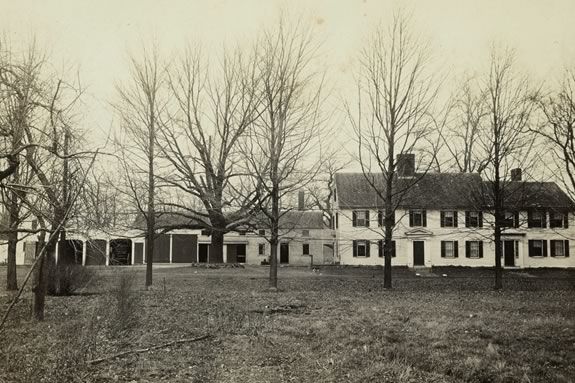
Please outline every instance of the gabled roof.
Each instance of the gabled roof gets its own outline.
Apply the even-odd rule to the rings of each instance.
[[[326,226],[324,220],[323,216],[323,212],[310,210],[308,211],[291,210],[286,212],[281,216],[279,224],[280,228],[285,229],[321,229]]]
[[[482,189],[480,175],[471,173],[429,173],[425,174],[417,173],[412,178],[394,178],[394,188],[396,192],[392,203],[398,207],[435,209],[448,208],[461,208],[469,206],[469,194]],[[363,173],[337,173],[335,179],[336,189],[339,206],[344,209],[365,208],[380,208],[384,207],[384,202],[371,186],[371,182],[384,194],[385,187],[383,175],[379,173],[370,173],[366,176],[373,181],[369,182]]]
[[[306,211],[292,210],[284,212],[281,216],[279,224],[280,228],[289,230],[294,229],[321,229],[326,227],[323,216],[323,212],[310,210]],[[156,226],[160,229],[180,228],[195,229],[202,229],[206,226],[201,223],[199,218],[194,219],[189,212],[180,214],[176,213],[158,213],[156,217]],[[145,228],[146,224],[144,216],[140,213],[135,220],[134,226],[141,229]],[[260,213],[260,218],[253,217],[253,225],[258,226],[257,221],[263,219]],[[201,217],[202,220],[209,222],[209,219]]]
[[[571,210],[575,207],[574,203],[566,193],[554,182],[536,182],[514,181],[507,181],[502,183],[505,197],[505,205],[512,209],[530,209],[543,208],[563,210],[567,209]],[[492,183],[489,181],[484,181],[485,194],[487,197],[487,205],[492,205],[491,198]]]
[[[493,205],[491,182],[482,180],[478,173],[416,173],[412,178],[395,178],[394,183],[394,190],[398,191],[392,200],[395,206],[402,208],[442,209],[487,208]],[[554,182],[548,182],[507,181],[502,183],[505,197],[505,206],[514,209],[546,208],[551,209],[573,209],[575,203]],[[337,173],[335,179],[336,190],[339,206],[344,209],[383,208],[384,202],[374,190],[363,173]],[[383,194],[385,189],[383,176],[378,173],[371,173],[366,175]]]

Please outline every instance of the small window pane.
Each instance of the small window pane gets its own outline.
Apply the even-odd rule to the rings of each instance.
[[[303,244],[303,254],[305,255],[309,255],[309,244]]]

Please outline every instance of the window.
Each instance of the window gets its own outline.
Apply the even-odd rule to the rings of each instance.
[[[441,227],[456,227],[458,226],[457,217],[457,212],[455,211],[441,211],[441,221],[440,223]]]
[[[482,227],[483,219],[482,212],[478,211],[466,211],[465,224],[466,227]]]
[[[545,240],[529,240],[529,257],[546,257],[547,255],[547,241]]]
[[[352,226],[355,227],[369,227],[369,211],[365,210],[360,210],[362,211],[353,211],[352,214]]]
[[[550,226],[550,228],[568,228],[568,215],[567,213],[557,212],[550,212],[549,222]]]
[[[302,248],[303,255],[309,255],[309,244],[305,243],[303,245],[303,250]]]
[[[503,223],[502,223],[504,227],[518,227],[519,219],[518,213],[516,212],[505,212],[504,215]]]
[[[240,236],[244,236],[246,235],[246,231],[244,230],[239,230],[238,233]]]
[[[380,257],[384,257],[385,253],[384,244],[384,240],[379,240],[378,243],[378,256]],[[396,243],[395,241],[391,241],[391,246],[392,248],[391,253],[391,257],[395,257],[396,255]]]
[[[302,236],[305,237],[309,237],[310,233],[309,235],[309,230],[302,230]]]
[[[366,240],[357,240],[353,241],[353,256],[356,257],[369,257],[370,255],[370,242]]]
[[[378,213],[378,226],[380,227],[384,226],[385,222],[384,223],[385,215],[385,211],[383,210],[379,210]],[[395,212],[392,212],[391,218],[392,220],[392,225],[395,225]]]
[[[458,256],[458,241],[441,241],[441,257],[448,258],[457,258]]]
[[[481,241],[466,241],[466,257],[469,258],[483,258],[483,242]]]
[[[551,251],[551,257],[569,257],[569,240],[552,240],[550,241]]]
[[[258,231],[258,235],[261,236],[265,236],[266,232],[265,229],[261,229]]]
[[[528,214],[528,227],[531,228],[545,228],[546,226],[546,213],[543,211],[529,211]]]
[[[426,211],[424,210],[410,210],[409,214],[410,222],[410,226],[413,227],[426,227]]]
[[[264,255],[265,253],[265,244],[261,243],[258,246],[258,254],[260,255]]]
[[[245,263],[246,261],[246,246],[244,245],[237,245],[236,248],[236,259],[238,263]]]

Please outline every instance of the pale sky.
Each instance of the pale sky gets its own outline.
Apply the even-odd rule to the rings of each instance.
[[[114,98],[114,83],[126,77],[128,53],[140,47],[142,42],[154,39],[166,54],[190,42],[214,49],[250,39],[263,27],[275,21],[281,8],[308,19],[313,23],[319,41],[323,42],[320,54],[329,78],[335,79],[332,90],[339,96],[348,97],[358,54],[366,37],[378,22],[387,20],[398,6],[412,13],[416,29],[431,42],[437,65],[454,75],[479,69],[488,63],[490,46],[494,42],[516,49],[518,63],[538,81],[546,79],[555,81],[564,67],[575,67],[575,0],[421,0],[401,1],[351,0],[347,1],[323,0],[221,0],[217,1],[183,0],[59,0],[0,0],[0,32],[9,37],[14,48],[23,47],[22,43],[34,35],[49,53],[54,66],[78,65],[83,84],[88,90],[83,125],[96,136],[102,135],[112,123],[112,114],[108,105]]]

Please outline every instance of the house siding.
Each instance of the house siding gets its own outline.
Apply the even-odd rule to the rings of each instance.
[[[426,210],[426,227],[409,227],[409,210],[397,209],[396,214],[396,225],[393,232],[393,239],[396,244],[396,257],[392,257],[392,266],[414,266],[413,241],[424,241],[425,266],[449,266],[492,267],[495,263],[495,247],[493,241],[493,218],[489,213],[483,212],[483,227],[473,228],[465,228],[465,210],[461,209],[457,210],[458,227],[441,227],[441,210]],[[549,215],[547,214],[547,228],[527,228],[528,211],[520,211],[519,216],[520,228],[505,228],[501,239],[518,241],[518,251],[515,257],[515,267],[527,268],[540,267],[575,267],[575,235],[573,214],[569,214],[569,228],[549,228]],[[353,209],[339,209],[335,202],[335,211],[339,216],[339,224],[336,230],[337,248],[336,256],[342,265],[383,265],[385,259],[378,257],[377,241],[383,239],[384,228],[378,226],[376,209],[369,209],[370,227],[353,227],[352,223]],[[570,257],[550,257],[550,240],[569,240]],[[547,240],[548,257],[530,257],[528,245],[532,239]],[[370,240],[370,257],[353,257],[353,240]],[[466,241],[483,241],[483,258],[466,258]],[[441,241],[458,241],[458,258],[447,258],[441,256]]]

